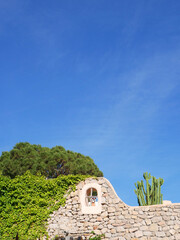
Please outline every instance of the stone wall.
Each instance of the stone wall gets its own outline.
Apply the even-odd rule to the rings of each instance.
[[[160,239],[169,240],[180,240],[180,203],[163,205],[157,205],[138,207],[131,207],[122,202],[116,194],[112,186],[106,178],[100,178],[94,179],[90,178],[78,184],[76,191],[71,193],[67,198],[66,205],[55,212],[52,215],[48,222],[48,232],[51,239],[56,235],[61,236],[68,232],[70,236],[76,237],[79,236],[89,236],[90,232],[93,231],[97,234],[105,234],[105,239],[118,240],[133,240],[137,239],[146,240],[156,240]],[[97,214],[83,214],[81,210],[81,197],[82,188],[87,184],[97,182],[101,187],[101,213]]]

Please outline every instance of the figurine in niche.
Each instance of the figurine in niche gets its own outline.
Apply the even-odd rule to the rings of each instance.
[[[98,206],[98,194],[96,189],[94,188],[89,188],[86,192],[86,202],[87,206]]]

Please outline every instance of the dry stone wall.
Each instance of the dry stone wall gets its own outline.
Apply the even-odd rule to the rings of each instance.
[[[66,205],[52,214],[48,222],[48,232],[51,240],[55,235],[64,236],[66,232],[72,237],[82,236],[89,237],[91,231],[93,231],[97,234],[105,234],[105,239],[120,240],[173,240],[180,240],[180,203],[174,204],[146,206],[140,207],[131,207],[122,202],[116,194],[112,186],[106,178],[98,178],[96,179],[90,178],[78,184],[76,191],[67,196]],[[81,210],[81,204],[80,198],[82,190],[85,184],[94,183],[94,182],[99,184],[101,187],[101,204],[102,206],[101,213],[97,214],[84,214]]]

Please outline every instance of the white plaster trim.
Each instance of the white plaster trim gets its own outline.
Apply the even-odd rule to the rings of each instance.
[[[96,183],[92,182],[94,183],[89,183],[85,184],[80,192],[80,194],[81,210],[83,214],[97,214],[101,213],[102,208],[101,203],[101,186],[97,183]],[[86,206],[85,199],[86,195],[86,191],[90,188],[95,188],[97,190],[98,196],[98,206]]]

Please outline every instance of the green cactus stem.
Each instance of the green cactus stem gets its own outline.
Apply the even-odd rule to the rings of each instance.
[[[140,183],[138,180],[137,185],[135,182],[135,185],[136,189],[134,190],[136,195],[137,195],[137,198],[139,206],[152,205],[158,204],[162,204],[163,202],[163,196],[161,193],[161,187],[164,182],[165,181],[161,178],[157,179],[146,172],[146,173],[143,174],[143,176],[146,182],[146,189],[145,189],[143,180],[142,179]],[[151,185],[149,182],[151,179]]]

